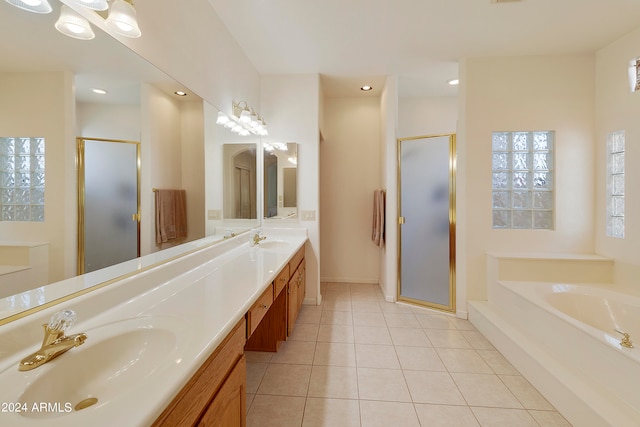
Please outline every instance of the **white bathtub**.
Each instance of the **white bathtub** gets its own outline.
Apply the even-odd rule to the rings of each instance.
[[[585,285],[530,282],[504,282],[489,283],[489,302],[470,302],[469,318],[494,344],[576,427],[607,426],[640,426],[640,297],[615,292],[605,285]],[[625,348],[620,344],[622,336],[615,329],[629,333],[636,348]]]

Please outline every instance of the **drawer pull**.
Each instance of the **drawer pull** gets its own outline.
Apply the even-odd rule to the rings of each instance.
[[[262,308],[266,309],[269,307],[265,304],[262,304]]]

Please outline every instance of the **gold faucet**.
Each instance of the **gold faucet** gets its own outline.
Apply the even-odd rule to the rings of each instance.
[[[253,237],[253,246],[255,246],[259,245],[259,243],[267,238],[266,236],[261,236],[259,232],[257,232]]]
[[[620,342],[620,346],[627,348],[633,348],[633,345],[631,341],[630,336],[629,334],[618,329],[615,329],[615,331],[623,335],[623,337]]]
[[[22,360],[19,365],[19,371],[26,371],[34,369],[42,365],[59,356],[67,351],[84,343],[88,335],[84,333],[69,336],[65,336],[64,332],[75,323],[76,315],[74,311],[70,310],[64,310],[53,315],[49,323],[43,325],[45,333],[43,341],[40,349]]]

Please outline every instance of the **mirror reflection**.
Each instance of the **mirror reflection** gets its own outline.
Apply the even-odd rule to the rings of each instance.
[[[264,210],[263,214],[265,219],[292,219],[297,217],[297,143],[290,143],[265,142],[263,145],[264,166],[263,170],[264,174]]]
[[[199,240],[205,236],[205,187],[222,182],[222,164],[207,168],[214,174],[205,185],[204,139],[216,143],[221,154],[223,137],[217,134],[205,135],[203,116],[218,114],[217,110],[107,34],[97,30],[95,38],[88,42],[79,42],[57,32],[53,25],[59,13],[60,3],[52,1],[53,13],[46,15],[29,14],[4,2],[0,2],[0,88],[3,93],[0,103],[0,136],[33,136],[46,139],[46,157],[45,220],[40,222],[0,221],[0,324],[4,318],[102,284],[135,271],[147,268],[154,262],[180,255],[196,247],[223,239],[218,235]],[[140,160],[142,172],[140,190],[141,206],[139,224],[141,231],[140,251],[142,255],[157,253],[153,261],[135,259],[91,272],[69,286],[46,286],[77,275],[77,183],[74,159],[76,139],[80,137],[140,141]],[[153,195],[152,188],[186,189],[189,236],[177,246],[155,245]],[[234,225],[235,234],[250,226],[243,223]],[[2,265],[8,262],[22,266],[9,271]],[[186,91],[189,96],[176,98],[175,91]],[[93,92],[94,88],[106,89],[107,94],[99,95]],[[36,267],[23,259],[38,260]],[[188,171],[181,164],[189,164]]]
[[[246,144],[224,144],[223,152],[224,184],[224,201],[223,206],[225,219],[257,219],[257,146],[254,142]]]

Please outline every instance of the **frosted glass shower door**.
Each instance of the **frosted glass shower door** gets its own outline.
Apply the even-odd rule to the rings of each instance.
[[[137,142],[86,139],[78,138],[79,161],[79,194],[80,210],[79,233],[79,273],[86,273],[138,257],[139,253],[139,146]]]
[[[399,273],[398,299],[448,311],[455,311],[455,135],[442,135],[422,137],[398,139],[398,148],[399,170],[398,174],[399,196]]]

